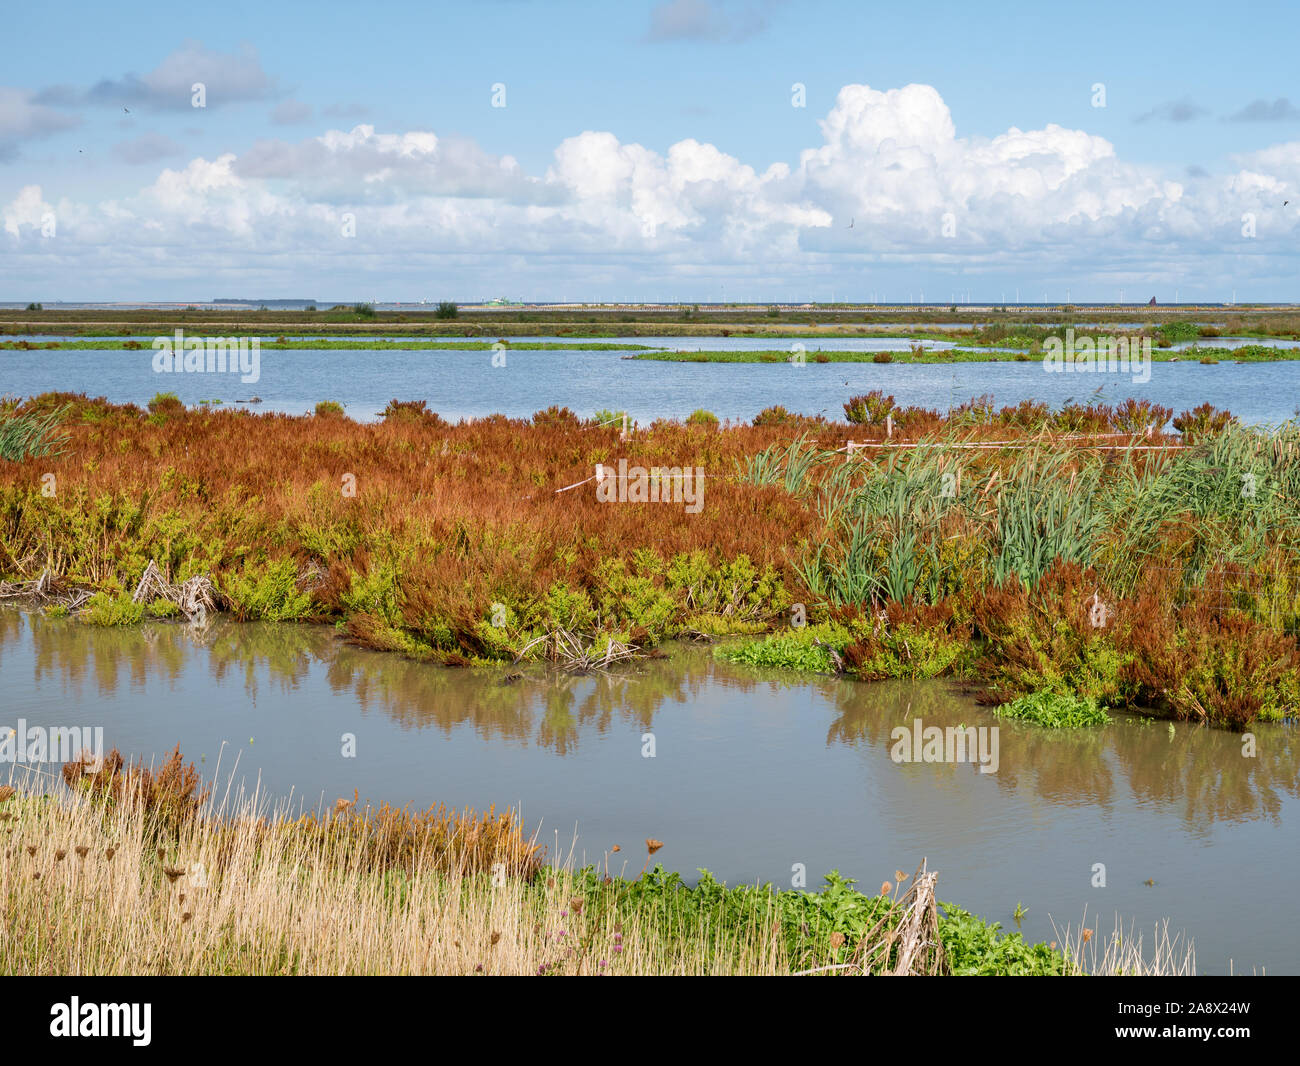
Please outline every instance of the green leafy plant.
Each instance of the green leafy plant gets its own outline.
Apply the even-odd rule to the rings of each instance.
[[[144,616],[145,609],[142,604],[133,603],[129,595],[125,593],[114,596],[102,592],[94,594],[88,602],[81,616],[82,620],[88,624],[103,627],[109,627],[138,624]]]
[[[275,621],[303,618],[308,612],[311,601],[310,592],[300,589],[298,568],[292,559],[284,559],[258,567],[246,567],[227,582],[221,591],[238,619]]]
[[[1030,722],[1048,728],[1077,728],[1108,724],[1111,719],[1094,699],[1087,699],[1051,691],[1043,691],[1025,695],[998,707],[994,712],[997,716]]]

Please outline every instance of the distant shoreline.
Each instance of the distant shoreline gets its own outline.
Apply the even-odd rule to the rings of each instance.
[[[259,348],[271,350],[420,350],[483,351],[494,350],[499,344],[511,350],[610,351],[651,351],[647,345],[585,341],[567,342],[470,341],[431,340],[415,338],[395,340],[334,339],[279,340],[261,335],[252,335],[260,339]],[[137,340],[123,341],[118,339],[59,341],[0,341],[0,350],[90,350],[123,351],[151,350],[151,339],[146,336]],[[233,332],[221,335],[236,338],[250,336]],[[172,334],[164,334],[169,340]]]
[[[896,336],[902,340],[941,339],[972,346],[997,346],[1012,333],[1034,336],[1069,326],[1082,331],[1178,330],[1176,340],[1215,336],[1300,338],[1300,309],[1256,308],[1071,307],[1014,311],[997,308],[849,308],[840,306],[779,310],[775,315],[750,308],[694,308],[542,310],[512,307],[489,310],[459,308],[454,318],[436,318],[434,313],[344,309],[327,311],[206,309],[68,310],[41,307],[0,310],[0,337],[18,335],[149,338],[169,334],[178,328],[222,336],[334,336],[363,335],[460,338],[491,343],[499,337],[647,338],[741,336],[785,341]]]
[[[799,354],[803,363],[952,364],[978,362],[1041,362],[1042,356],[1026,350],[1000,350],[945,349],[915,352],[910,350],[881,351],[811,350]],[[1300,348],[1282,348],[1254,345],[1230,349],[1206,347],[1175,349],[1152,349],[1150,355],[1152,362],[1260,362],[1300,360]],[[794,363],[797,357],[788,350],[673,351],[651,350],[624,357],[629,359],[692,363]]]

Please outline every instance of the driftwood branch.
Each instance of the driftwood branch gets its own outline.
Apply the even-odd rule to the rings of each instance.
[[[906,891],[892,900],[888,911],[861,939],[855,952],[855,961],[861,961],[864,971],[898,976],[907,975],[938,975],[946,972],[947,964],[939,934],[938,909],[935,891],[938,873],[929,871],[923,858]]]
[[[836,673],[843,673],[845,668],[843,658],[839,652],[830,644],[823,641],[818,638],[813,638],[812,645],[825,648],[828,652],[831,658]]]
[[[46,568],[36,580],[9,582],[0,582],[0,600],[22,600],[39,607],[52,605],[63,607],[70,611],[78,610],[92,597],[91,591],[66,585]]]
[[[568,670],[581,673],[603,671],[616,664],[634,659],[645,654],[639,645],[609,639],[600,654],[596,652],[597,640],[563,629],[558,629],[534,639],[520,649],[513,660],[513,664],[518,665],[534,648],[541,647],[546,658]]]
[[[215,587],[207,576],[195,576],[178,585],[168,583],[155,561],[150,561],[132,597],[132,603],[154,602],[160,599],[168,601],[176,605],[186,617],[192,620],[196,617],[205,618],[208,612],[215,610]]]
[[[796,972],[793,976],[836,974],[911,976],[943,975],[949,972],[949,965],[940,939],[938,905],[935,893],[938,873],[929,871],[923,858],[906,891],[901,891],[904,878],[900,877],[894,898],[889,898],[883,914],[860,938],[849,959],[844,962],[817,966]],[[843,942],[841,933],[831,940],[834,947]]]

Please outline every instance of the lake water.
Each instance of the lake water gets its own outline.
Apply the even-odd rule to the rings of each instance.
[[[1171,350],[1185,350],[1195,347],[1202,349],[1231,349],[1247,346],[1254,346],[1278,349],[1292,349],[1300,347],[1300,341],[1288,338],[1260,337],[1214,337],[1174,343]]]
[[[676,363],[622,358],[629,353],[580,351],[507,351],[505,366],[494,366],[492,351],[262,350],[259,380],[246,384],[233,374],[161,374],[152,369],[152,351],[0,351],[0,394],[29,396],[48,391],[79,392],[142,405],[159,392],[174,392],[187,404],[220,399],[226,404],[260,398],[258,409],[298,414],[310,412],[321,399],[343,402],[351,418],[374,419],[390,399],[426,399],[430,408],[451,419],[499,413],[523,418],[555,403],[586,417],[598,410],[625,410],[642,424],[661,417],[681,418],[702,407],[725,419],[748,420],[772,404],[800,413],[840,418],[847,398],[879,387],[902,403],[941,410],[988,392],[1000,407],[1033,398],[1057,407],[1066,401],[1149,399],[1179,412],[1208,401],[1250,422],[1277,423],[1293,417],[1300,402],[1300,361],[1205,365],[1192,361],[1152,363],[1149,382],[1137,382],[1131,374],[1049,374],[1038,361],[937,364],[816,363],[810,355],[805,365]],[[788,348],[779,342],[734,338],[672,338],[673,347]],[[869,350],[866,339],[807,342],[810,354],[816,344]]]
[[[203,634],[175,624],[109,630],[0,609],[0,727],[103,726],[106,746],[160,760],[176,745],[210,777],[259,781],[273,795],[327,806],[358,789],[364,802],[518,806],[549,851],[595,862],[615,843],[630,875],[639,871],[647,836],[666,842],[655,859],[690,876],[702,866],[731,883],[765,881],[789,888],[796,863],[807,867],[809,888],[834,867],[869,891],[925,858],[939,873],[940,896],[1010,928],[1017,902],[1029,908],[1021,930],[1033,940],[1059,939],[1052,925],[1085,924],[1108,936],[1116,917],[1146,934],[1162,919],[1193,937],[1203,971],[1300,972],[1300,927],[1289,918],[1300,871],[1300,739],[1294,726],[1259,726],[1257,757],[1243,758],[1241,737],[1224,731],[1124,718],[1105,728],[1067,732],[1001,723],[997,773],[981,774],[973,763],[897,763],[889,755],[896,726],[993,726],[998,721],[948,683],[877,684],[769,673],[714,662],[707,649],[684,648],[611,677],[574,677],[534,667],[512,685],[496,670],[443,668],[346,646],[326,627],[212,623]],[[356,757],[342,756],[343,736],[356,737]],[[1106,887],[1092,887],[1097,863],[1105,864]],[[656,755],[642,756],[651,733]]]

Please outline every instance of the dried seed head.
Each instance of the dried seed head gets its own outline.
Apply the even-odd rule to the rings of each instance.
[[[16,794],[16,790],[13,786],[5,785],[0,787],[0,802],[6,801]]]
[[[899,883],[906,880],[909,875],[900,870],[896,870],[895,875],[895,880]]]
[[[161,861],[165,858],[165,849],[160,847],[156,849],[157,858]]]
[[[841,932],[837,931],[832,933],[830,938],[830,942],[832,949],[837,949],[841,947],[845,941],[845,935]]]
[[[621,852],[621,847],[616,844],[612,846],[611,851],[614,853]]]
[[[584,901],[579,897],[574,897],[569,902],[570,909],[576,914],[580,914],[582,910]]]
[[[80,845],[74,849],[79,859],[84,860],[88,854],[89,850],[88,846]]]
[[[170,883],[173,883],[186,872],[184,868],[166,866],[163,871]]]
[[[183,904],[186,898],[186,894],[183,892],[178,894],[178,901]]]
[[[646,843],[648,855],[653,855],[664,846],[663,842],[652,838],[647,838]]]
[[[502,933],[495,931],[491,933],[491,937],[490,942],[494,946],[498,943],[501,938]]]
[[[192,912],[184,912],[181,917],[182,924],[189,922],[193,916]]]
[[[113,847],[109,847],[105,850],[104,855],[107,860],[112,860],[115,854],[116,849]]]
[[[1082,942],[1085,943],[1089,942],[1093,935],[1093,930],[1085,928],[1082,933]]]
[[[880,891],[880,895],[884,896],[889,895],[893,887],[889,880],[882,883]]]
[[[28,845],[26,850],[30,856],[35,856],[37,850],[36,846]]]
[[[63,849],[56,849],[55,856],[55,862],[61,862],[66,856],[67,852]]]

